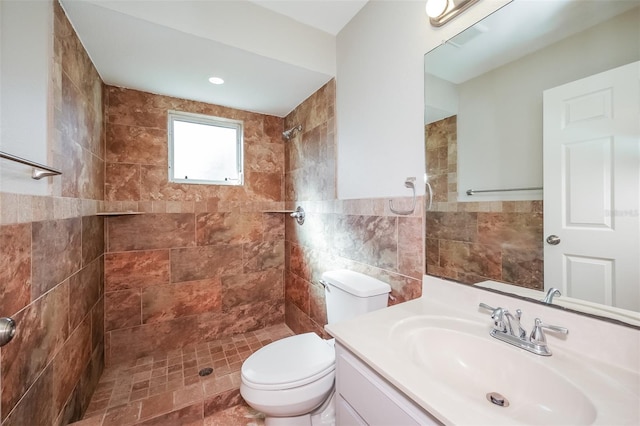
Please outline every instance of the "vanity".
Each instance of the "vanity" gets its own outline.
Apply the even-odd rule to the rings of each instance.
[[[326,330],[336,338],[336,425],[384,425],[487,424],[498,425],[531,424],[638,425],[640,419],[640,330],[592,318],[464,285],[456,285],[436,277],[424,276],[422,298],[367,314],[349,321],[327,325]],[[546,332],[546,341],[552,354],[548,356],[537,355],[494,338],[489,334],[495,327],[491,312],[479,307],[480,303],[511,310],[522,309],[522,327],[529,333],[536,317],[545,323],[566,327],[569,334]]]

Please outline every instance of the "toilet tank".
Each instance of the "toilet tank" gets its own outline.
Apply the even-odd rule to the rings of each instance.
[[[326,305],[328,322],[333,323],[350,319],[362,314],[386,307],[388,300],[388,294],[391,290],[390,285],[375,278],[356,272],[348,270],[335,270],[322,273],[322,280],[325,287]]]

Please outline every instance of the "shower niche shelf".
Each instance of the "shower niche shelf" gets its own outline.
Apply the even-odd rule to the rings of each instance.
[[[100,212],[95,215],[100,216],[110,217],[117,216],[140,215],[145,213],[144,212],[130,211],[123,211],[121,212]]]

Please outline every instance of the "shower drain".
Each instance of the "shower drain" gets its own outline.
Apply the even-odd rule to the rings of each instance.
[[[495,405],[503,407],[507,407],[510,405],[508,400],[502,395],[499,393],[495,392],[491,392],[486,394],[486,397],[488,401]]]
[[[210,375],[213,371],[213,368],[209,367],[207,367],[201,369],[198,374],[203,377],[206,376]]]

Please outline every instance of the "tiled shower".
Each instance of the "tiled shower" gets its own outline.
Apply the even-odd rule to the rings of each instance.
[[[81,419],[93,401],[107,401],[103,411],[93,406],[94,424],[108,424],[107,416],[121,425],[142,422],[141,411],[129,418],[142,394],[150,395],[153,371],[166,368],[166,386],[158,399],[173,397],[173,405],[144,420],[150,424],[181,420],[171,409],[184,406],[197,423],[214,410],[238,403],[237,378],[240,362],[261,344],[294,332],[314,331],[322,335],[326,320],[323,292],[317,282],[323,270],[346,267],[379,277],[392,285],[393,304],[419,296],[424,265],[422,209],[402,218],[389,213],[386,199],[336,200],[335,80],[327,83],[284,118],[275,117],[104,85],[58,3],[54,2],[54,63],[51,69],[53,119],[49,142],[52,166],[62,168],[63,176],[51,178],[49,197],[0,192],[0,305],[3,315],[15,317],[19,330],[11,344],[0,349],[0,416],[2,425],[65,424]],[[167,179],[166,110],[176,110],[216,115],[244,120],[246,184],[242,187],[168,184]],[[218,387],[191,373],[211,361],[214,377],[228,384]],[[305,224],[300,226],[281,211],[294,209],[299,204],[308,212]],[[140,370],[115,393],[118,372],[125,368]],[[285,143],[280,132],[299,123],[304,131]],[[181,364],[182,388],[168,390],[168,375],[177,373]],[[96,213],[135,211],[143,214],[102,217]]]

